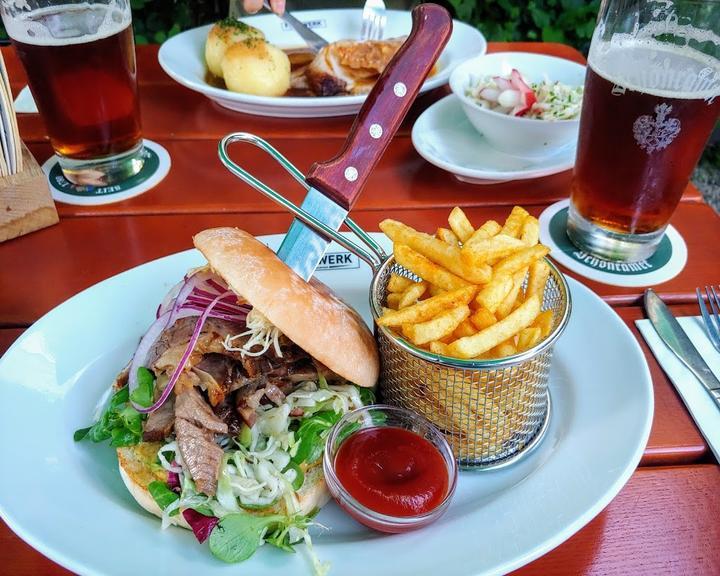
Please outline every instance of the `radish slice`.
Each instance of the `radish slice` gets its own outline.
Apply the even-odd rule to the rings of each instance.
[[[500,76],[496,76],[492,78],[499,90],[499,91],[503,91],[513,89],[514,87],[509,79]]]
[[[513,108],[519,105],[521,100],[521,95],[519,91],[512,89],[510,90],[506,90],[500,93],[498,99],[499,105],[505,108]]]
[[[530,110],[533,104],[537,101],[537,97],[531,87],[525,82],[517,69],[513,69],[511,72],[510,82],[513,88],[519,92],[519,102],[514,107],[511,114],[515,116],[522,116]]]
[[[500,94],[499,90],[492,88],[484,88],[479,94],[480,97],[490,102],[497,102]]]

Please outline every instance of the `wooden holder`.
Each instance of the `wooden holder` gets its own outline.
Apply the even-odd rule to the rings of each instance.
[[[59,219],[54,202],[51,196],[46,176],[40,166],[24,144],[22,144],[23,170],[15,174],[0,178],[0,242],[26,234],[57,223]]]

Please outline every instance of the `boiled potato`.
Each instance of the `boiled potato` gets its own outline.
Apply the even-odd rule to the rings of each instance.
[[[217,77],[222,77],[223,75],[221,64],[226,51],[235,43],[256,40],[264,40],[264,35],[262,31],[233,18],[227,18],[216,23],[211,29],[206,40],[205,51],[205,55],[206,63],[210,72]]]
[[[226,52],[222,62],[222,71],[226,86],[231,91],[264,96],[281,96],[286,93],[290,86],[291,76],[291,66],[288,56],[280,49],[263,41],[244,41],[231,46]]]

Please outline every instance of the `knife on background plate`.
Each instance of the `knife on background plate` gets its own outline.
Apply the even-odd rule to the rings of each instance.
[[[285,11],[282,15],[278,14],[278,17],[291,26],[295,30],[311,49],[315,53],[319,52],[324,47],[328,45],[328,41],[317,34],[304,23],[295,18],[289,11]],[[271,5],[267,0],[264,0],[263,7],[268,11],[273,12]]]
[[[720,407],[720,383],[666,305],[652,289],[646,289],[644,298],[645,308],[651,323],[662,340],[678,358],[698,379],[718,407]]]
[[[337,156],[327,162],[315,163],[305,177],[310,189],[302,204],[302,209],[335,230],[339,229],[359,196],[370,173],[381,157],[408,111],[425,79],[449,39],[452,29],[452,21],[447,10],[437,4],[422,4],[412,11],[413,27],[408,38],[388,64],[365,101],[353,125],[343,148]],[[309,280],[331,242],[295,218],[278,251],[278,256],[305,280]]]

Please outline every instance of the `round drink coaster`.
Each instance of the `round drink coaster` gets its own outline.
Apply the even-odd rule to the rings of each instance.
[[[601,259],[579,249],[569,240],[566,231],[569,204],[569,200],[563,200],[548,207],[539,217],[541,242],[551,249],[551,257],[559,263],[583,277],[606,284],[625,287],[641,287],[659,284],[671,279],[681,272],[687,261],[687,248],[683,239],[674,227],[668,226],[657,250],[654,255],[646,260],[629,263]]]
[[[108,186],[78,186],[68,181],[63,174],[56,156],[52,156],[44,163],[42,167],[48,179],[53,199],[57,201],[69,204],[87,206],[108,204],[125,200],[139,195],[152,188],[162,181],[169,171],[171,164],[170,157],[166,149],[155,142],[145,139],[143,153],[144,163],[142,169],[138,173],[124,181]]]

